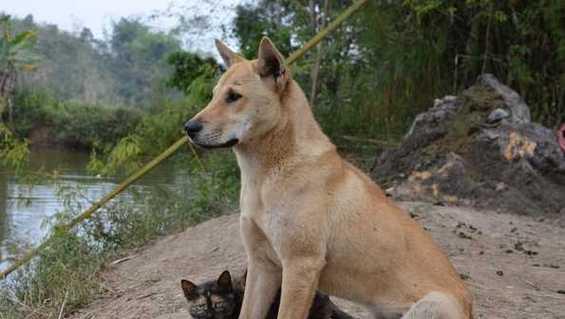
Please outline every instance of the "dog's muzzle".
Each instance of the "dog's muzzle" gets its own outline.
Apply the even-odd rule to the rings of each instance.
[[[203,128],[203,126],[201,122],[197,120],[192,119],[185,123],[184,127],[187,134],[191,139],[194,139],[198,132],[200,132]]]
[[[192,119],[185,123],[184,128],[187,134],[190,138],[193,143],[201,147],[210,149],[215,148],[224,148],[231,147],[238,144],[239,140],[237,138],[233,138],[225,142],[218,144],[206,144],[199,141],[197,137],[199,132],[203,131],[203,125],[200,121]]]

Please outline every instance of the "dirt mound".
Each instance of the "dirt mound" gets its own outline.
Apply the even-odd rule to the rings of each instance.
[[[553,220],[542,221],[529,216],[478,211],[468,209],[443,207],[422,203],[401,203],[414,218],[425,227],[448,254],[474,294],[476,318],[525,318],[564,319],[565,310],[565,241],[565,230]],[[189,318],[179,281],[182,277],[201,281],[215,278],[222,270],[228,269],[236,273],[243,271],[245,256],[239,234],[238,215],[231,215],[212,220],[188,229],[182,233],[166,237],[141,250],[132,252],[129,256],[114,263],[102,274],[107,293],[88,307],[72,315],[71,318],[139,319],[152,318]],[[337,304],[357,318],[369,318],[368,313],[358,306],[338,299]]]
[[[448,96],[435,101],[434,106],[426,112],[418,115],[400,147],[384,152],[378,160],[373,174],[376,179],[389,186],[389,192],[399,200],[418,200],[472,206],[527,214],[558,213],[565,207],[565,156],[561,149],[555,132],[531,121],[528,107],[519,95],[489,74],[480,76],[477,83],[458,96]]]

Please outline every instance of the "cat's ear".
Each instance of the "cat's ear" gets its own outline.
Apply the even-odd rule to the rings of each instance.
[[[227,270],[223,272],[222,273],[217,280],[217,283],[218,287],[219,287],[225,291],[230,291],[233,289],[231,276],[229,272]]]
[[[192,300],[196,299],[197,295],[196,289],[198,285],[196,285],[190,281],[186,280],[182,279],[184,280],[181,280],[181,286],[184,294],[187,300]]]

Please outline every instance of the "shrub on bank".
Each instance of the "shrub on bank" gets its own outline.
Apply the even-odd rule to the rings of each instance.
[[[140,121],[142,116],[142,112],[132,108],[115,106],[93,105],[72,101],[58,101],[45,91],[22,90],[16,94],[14,101],[14,119],[11,125],[19,137],[31,138],[31,144],[53,144],[84,149],[89,149],[98,144],[106,145],[113,144],[118,140],[131,132]],[[42,130],[41,137],[35,135]]]

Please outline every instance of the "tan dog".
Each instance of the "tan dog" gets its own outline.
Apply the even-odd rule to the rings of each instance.
[[[213,98],[209,105],[186,124],[185,128],[194,143],[207,148],[233,146],[241,171],[241,232],[248,257],[248,275],[241,319],[263,319],[278,289],[282,285],[282,298],[278,319],[305,319],[317,287],[323,292],[371,306],[377,318],[472,318],[472,298],[449,261],[424,230],[384,195],[380,188],[360,171],[338,155],[335,147],[324,134],[315,120],[302,90],[292,79],[283,58],[268,38],[261,41],[257,60],[249,61],[237,55],[220,42],[215,43],[228,68],[215,87]]]

